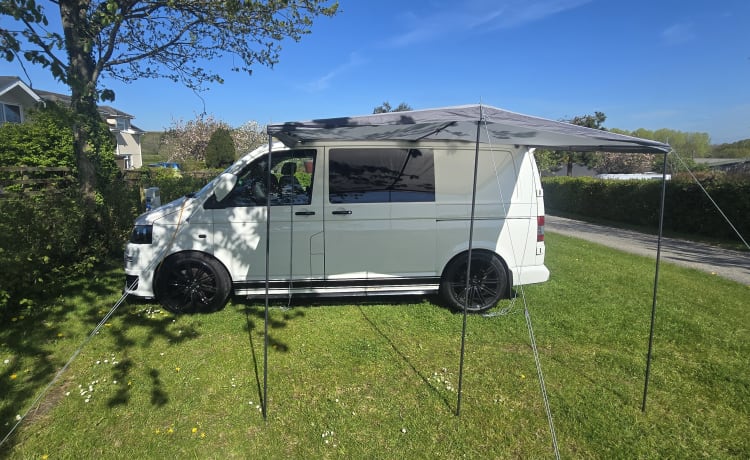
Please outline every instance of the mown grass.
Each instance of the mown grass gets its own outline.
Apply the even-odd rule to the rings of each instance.
[[[523,299],[497,307],[512,307],[509,315],[469,316],[461,416],[455,416],[462,317],[422,298],[315,303],[298,301],[290,308],[271,308],[267,421],[260,412],[263,376],[263,303],[234,302],[216,314],[174,317],[146,303],[126,303],[88,343],[63,376],[0,450],[0,456],[19,458],[181,458],[550,458],[554,455],[523,312]],[[565,458],[750,458],[750,287],[670,265],[662,265],[656,324],[655,349],[646,413],[641,411],[654,267],[654,261],[553,234],[547,236],[551,281],[524,289],[541,358],[561,455]],[[41,312],[8,319],[0,334],[0,432],[3,436],[118,298],[121,271],[115,267],[94,280],[83,280]]]

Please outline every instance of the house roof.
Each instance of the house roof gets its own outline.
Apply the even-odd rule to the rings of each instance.
[[[41,90],[36,90],[31,88],[27,85],[17,76],[0,76],[0,97],[14,90],[23,91],[36,102],[50,101],[67,105],[71,104],[71,96],[64,94]],[[113,107],[104,105],[98,105],[98,112],[105,118],[126,118],[132,120],[134,116],[119,110]],[[129,131],[137,133],[143,133],[145,132],[131,123]]]
[[[444,140],[476,142],[478,135],[480,143],[522,145],[556,150],[637,153],[664,153],[672,150],[669,145],[658,142],[516,113],[484,105],[465,105],[443,108],[302,121],[267,125],[267,132],[289,146],[316,140],[404,140],[408,141],[429,140]]]
[[[36,102],[41,102],[42,100],[39,95],[22,81],[19,77],[11,76],[0,76],[0,97],[15,91],[20,91],[32,99]]]
[[[100,113],[107,116],[118,118],[126,118],[133,119],[134,116],[124,112],[110,106],[99,105],[98,108]]]
[[[46,100],[63,103],[69,105],[71,102],[71,96],[59,93],[41,90],[35,90],[44,100]],[[131,119],[135,118],[134,116],[119,110],[110,106],[102,105],[98,105],[97,107],[100,114],[108,117],[119,118],[126,118]]]

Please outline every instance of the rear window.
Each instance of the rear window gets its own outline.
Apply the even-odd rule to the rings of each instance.
[[[434,159],[432,149],[364,148],[336,148],[329,151],[329,199],[330,203],[431,202],[435,200]]]

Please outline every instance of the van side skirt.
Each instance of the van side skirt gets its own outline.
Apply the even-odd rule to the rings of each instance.
[[[328,296],[345,294],[351,295],[423,294],[432,293],[439,291],[440,277],[421,277],[417,278],[382,278],[333,280],[301,280],[297,281],[281,280],[269,280],[269,294],[274,296],[295,293],[316,296]],[[236,295],[264,295],[266,287],[265,280],[257,281],[234,282],[233,287]]]

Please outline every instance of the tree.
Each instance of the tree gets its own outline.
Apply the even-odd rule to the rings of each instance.
[[[230,131],[225,128],[218,128],[213,132],[207,145],[205,154],[206,160],[206,166],[210,168],[223,168],[232,164],[236,158],[236,152],[233,140]]]
[[[11,166],[50,167],[67,167],[75,169],[75,153],[73,147],[73,137],[68,123],[72,115],[69,108],[48,101],[45,107],[29,112],[24,123],[6,123],[0,126],[0,167]],[[96,142],[92,142],[91,161],[97,165],[97,174],[100,181],[109,181],[117,174],[117,168],[114,157],[115,142],[105,122],[100,121],[94,134]]]
[[[726,143],[715,146],[712,150],[711,156],[715,158],[750,158],[750,138],[732,143]]]
[[[667,143],[681,156],[687,158],[705,157],[711,153],[710,137],[708,133],[692,132],[685,132],[664,128],[653,131],[644,128],[640,128],[629,134],[639,137]]]
[[[414,110],[409,105],[403,102],[399,104],[396,108],[392,108],[389,102],[385,101],[382,105],[374,108],[373,113],[374,114],[384,113],[409,111]]]
[[[98,122],[97,101],[114,99],[114,91],[101,85],[102,76],[125,82],[143,78],[166,78],[198,91],[213,82],[222,82],[219,67],[207,64],[227,55],[232,56],[232,71],[251,72],[254,65],[273,66],[278,60],[282,41],[288,38],[297,41],[310,32],[314,17],[336,15],[338,3],[327,0],[305,0],[250,2],[239,0],[87,0],[51,0],[59,9],[51,12],[35,0],[0,0],[0,16],[7,16],[17,28],[0,27],[0,42],[6,61],[24,61],[47,68],[56,78],[70,87],[72,111],[77,115],[70,120],[81,189],[84,199],[93,204],[96,185],[95,165],[89,158],[87,152]],[[51,27],[47,14],[59,16],[61,26],[59,31]]]
[[[185,122],[181,120],[173,121],[171,126],[166,132],[162,139],[162,143],[167,146],[170,152],[169,156],[170,160],[183,162],[190,161],[194,161],[204,163],[206,160],[206,149],[212,134],[219,128],[230,129],[228,124],[215,118],[211,115],[207,115]]]
[[[249,121],[244,124],[231,130],[231,133],[235,148],[238,153],[242,155],[250,152],[261,145],[268,142],[268,136],[265,132],[265,128],[261,126],[255,121]]]
[[[206,149],[214,132],[220,129],[228,131],[233,142],[234,151],[244,155],[261,145],[268,142],[268,137],[265,133],[265,129],[254,121],[250,121],[236,128],[231,128],[229,124],[210,115],[205,115],[186,122],[181,120],[173,121],[170,127],[161,138],[160,142],[169,153],[170,160],[184,162],[196,162],[203,163],[208,161]]]
[[[623,134],[668,143],[680,157],[684,163],[688,165],[691,169],[695,169],[697,166],[693,159],[702,157],[711,156],[710,136],[706,133],[696,132],[683,132],[664,128],[654,131],[642,128],[632,131],[614,129],[611,131]],[[646,157],[651,159],[651,163],[645,170],[657,171],[661,171],[663,167],[663,159],[661,155],[646,155]],[[670,172],[675,172],[679,170],[680,161],[672,160],[677,162],[669,165]]]
[[[593,152],[560,152],[565,161],[567,176],[572,176],[573,166],[575,164],[592,167],[595,167],[599,157]],[[606,116],[603,112],[596,111],[593,115],[587,115],[577,116],[569,120],[564,120],[569,123],[593,129],[606,130],[603,126]]]
[[[649,172],[655,170],[654,166],[657,155],[651,154],[613,153],[602,153],[596,165],[596,171],[600,173],[629,174]]]
[[[595,167],[600,157],[594,153],[586,152],[554,151],[539,151],[535,156],[540,170],[547,171],[556,171],[565,166],[567,176],[572,176],[573,168],[574,164],[586,165],[584,166]],[[586,127],[594,129],[607,130],[602,126],[607,116],[602,112],[597,111],[592,115],[583,115],[574,117],[571,119],[561,121],[572,124]]]

